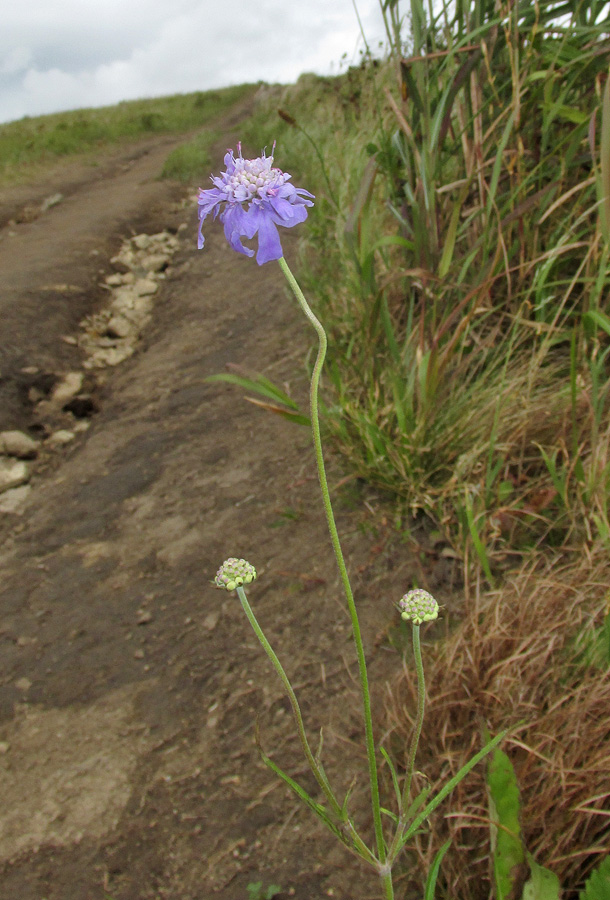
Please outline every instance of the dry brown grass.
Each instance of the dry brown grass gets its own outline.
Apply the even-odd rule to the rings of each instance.
[[[515,768],[522,798],[522,833],[527,848],[539,863],[554,870],[565,890],[574,891],[601,856],[610,852],[610,669],[592,666],[583,648],[591,646],[595,632],[608,612],[610,564],[607,553],[597,552],[559,564],[550,562],[539,572],[533,565],[520,571],[502,590],[475,597],[455,632],[423,651],[428,697],[424,730],[416,764],[438,788],[482,746],[485,727],[493,735],[509,725],[511,730],[503,745]],[[453,846],[443,861],[441,875],[446,895],[459,900],[481,900],[493,894],[490,868],[489,829],[484,767],[481,763],[434,815],[430,835],[418,836],[408,880],[427,869],[434,853],[451,834]],[[416,707],[416,674],[407,663],[402,677],[390,688],[388,704],[389,733],[385,746],[406,748]],[[404,763],[401,753],[392,753],[399,764]]]

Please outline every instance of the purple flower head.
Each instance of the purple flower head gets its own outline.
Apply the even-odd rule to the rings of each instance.
[[[203,222],[211,212],[215,218],[219,214],[224,226],[225,236],[234,250],[251,257],[255,252],[242,244],[242,237],[252,239],[258,233],[258,248],[256,259],[259,265],[281,258],[283,254],[277,226],[292,227],[307,219],[307,208],[313,205],[313,195],[306,190],[297,188],[289,183],[291,175],[272,166],[274,143],[271,156],[267,157],[263,151],[262,156],[252,160],[244,159],[238,142],[238,158],[229,149],[224,158],[226,169],[219,177],[212,176],[213,188],[199,191],[198,200],[199,229],[198,236],[199,250],[205,245],[202,230]]]

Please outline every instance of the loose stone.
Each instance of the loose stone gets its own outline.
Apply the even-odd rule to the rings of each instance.
[[[111,337],[118,338],[125,338],[130,334],[133,329],[129,321],[125,317],[118,315],[119,316],[114,316],[108,321],[106,333]]]
[[[158,284],[151,279],[138,279],[133,286],[134,292],[139,296],[148,296],[158,292]]]
[[[18,487],[7,490],[0,495],[0,513],[10,513],[20,515],[27,499],[31,492],[31,488],[29,484],[25,484]]]
[[[49,436],[46,443],[52,446],[62,446],[74,440],[75,436],[74,432],[64,429],[60,429]]]
[[[51,395],[51,401],[59,406],[63,406],[73,398],[80,393],[83,383],[83,372],[68,372],[55,387]]]
[[[164,253],[158,253],[156,254],[151,254],[146,256],[141,259],[140,264],[141,268],[146,271],[156,273],[160,272],[168,265],[169,255]]]
[[[29,474],[27,466],[24,462],[0,458],[0,494],[6,491],[26,483],[29,479]]]
[[[21,459],[33,459],[38,455],[39,443],[21,431],[6,431],[0,433],[0,453]]]

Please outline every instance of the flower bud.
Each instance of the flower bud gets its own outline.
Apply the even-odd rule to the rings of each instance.
[[[250,583],[256,579],[256,569],[244,559],[228,558],[217,571],[214,582],[217,587],[230,591],[234,590],[239,586]]]
[[[401,611],[401,618],[407,621],[411,621],[416,625],[421,625],[423,622],[435,620],[438,616],[439,606],[433,595],[422,589],[414,589],[405,594],[398,603],[398,606]]]

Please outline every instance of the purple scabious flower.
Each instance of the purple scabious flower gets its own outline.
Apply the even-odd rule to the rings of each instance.
[[[227,151],[224,160],[227,169],[219,177],[211,176],[214,187],[206,190],[200,189],[198,197],[198,214],[199,218],[198,247],[202,248],[204,244],[202,230],[203,222],[211,212],[215,218],[219,214],[224,226],[225,236],[234,250],[251,257],[255,251],[243,246],[242,237],[251,239],[258,233],[258,248],[255,259],[259,265],[281,258],[283,254],[277,226],[292,227],[307,219],[307,208],[313,206],[314,195],[289,183],[291,175],[272,166],[274,143],[271,156],[267,157],[264,151],[260,157],[250,160],[243,158],[239,142],[237,159],[232,150]]]

